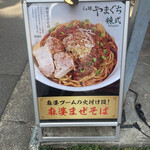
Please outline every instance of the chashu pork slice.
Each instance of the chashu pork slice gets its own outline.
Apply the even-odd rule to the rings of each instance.
[[[54,61],[56,69],[54,73],[54,77],[57,78],[61,78],[67,74],[69,72],[74,69],[74,63],[72,57],[66,52],[59,52],[55,54],[54,55]]]
[[[49,51],[47,47],[39,47],[39,48],[33,51],[33,54],[36,59],[39,66],[39,68],[43,75],[45,75],[47,77],[51,77],[54,71],[54,64],[51,52]]]
[[[64,51],[64,48],[62,42],[58,39],[54,37],[50,37],[50,35],[47,40],[46,38],[46,42],[45,46],[49,48],[51,50],[52,54],[54,54],[58,52]]]

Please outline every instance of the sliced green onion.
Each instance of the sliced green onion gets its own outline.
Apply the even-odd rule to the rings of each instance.
[[[92,31],[96,31],[96,27],[94,27],[93,26]]]
[[[63,33],[62,31],[61,34],[65,35],[64,31]]]
[[[73,26],[73,24],[69,24],[71,25],[67,25],[66,28],[74,27]]]
[[[103,50],[104,54],[107,54],[107,49],[105,49]]]
[[[85,71],[85,68],[81,68],[80,71],[82,73],[86,72]]]
[[[96,30],[96,27],[93,27],[92,30]]]
[[[69,27],[73,27],[73,24],[70,24]]]
[[[82,22],[82,26],[86,25],[85,24],[85,22]]]
[[[100,75],[100,70],[97,70],[96,73],[96,75]]]
[[[89,22],[89,19],[85,19],[85,22]]]
[[[100,44],[98,40],[97,42],[98,46]]]
[[[97,60],[94,56],[93,61],[94,62],[98,61]]]
[[[102,43],[99,44],[103,47],[105,45]]]
[[[105,60],[106,60],[106,57],[102,55],[101,58]]]
[[[101,37],[104,38],[105,37],[105,33],[101,33]]]
[[[55,28],[53,26],[49,31],[51,32],[55,30]]]

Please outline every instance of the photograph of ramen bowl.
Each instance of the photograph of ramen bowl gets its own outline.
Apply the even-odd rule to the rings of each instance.
[[[58,89],[70,91],[86,91],[98,89],[109,85],[117,81],[120,77],[120,65],[119,67],[120,61],[118,55],[120,55],[117,46],[113,37],[107,33],[103,26],[99,23],[95,24],[89,23],[91,22],[87,19],[83,21],[75,20],[62,24],[58,24],[54,27],[50,29],[48,34],[44,36],[42,40],[33,47],[33,54],[35,62],[35,71],[36,79],[44,84]]]

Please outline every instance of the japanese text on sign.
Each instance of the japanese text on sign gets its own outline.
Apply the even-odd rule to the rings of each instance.
[[[102,13],[107,16],[105,20],[106,24],[111,25],[117,25],[121,24],[121,18],[120,14],[122,13],[122,7],[119,5],[114,5],[110,7],[106,6],[103,7],[99,6],[91,7],[93,6],[83,6],[83,10],[86,11],[90,11],[96,13],[97,17],[101,16],[100,15],[100,13]],[[117,17],[115,16],[114,18],[114,14],[118,16]]]
[[[118,96],[87,96],[86,98],[83,96],[78,96],[74,97],[42,97],[38,98],[39,106],[39,112],[41,121],[43,119],[86,119],[112,118],[117,118],[118,100]]]

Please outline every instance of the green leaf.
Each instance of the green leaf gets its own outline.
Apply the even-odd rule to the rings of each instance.
[[[51,146],[45,145],[41,146],[40,145],[38,149],[41,150],[52,150],[54,149],[49,147]]]
[[[115,146],[114,146],[109,149],[111,150],[119,150],[119,148]]]
[[[97,42],[98,46],[100,44],[98,40]]]
[[[109,149],[103,146],[100,146],[100,150],[107,150]]]
[[[96,144],[95,150],[100,150],[99,146],[97,145]]]

